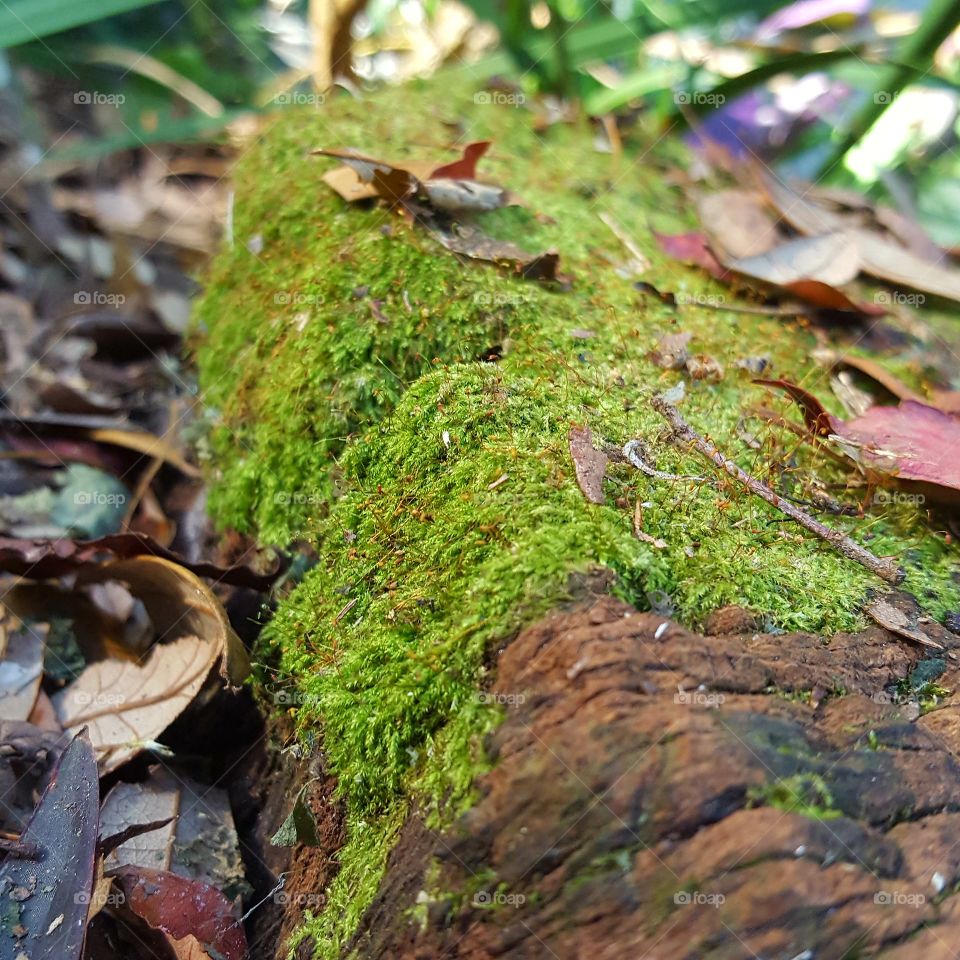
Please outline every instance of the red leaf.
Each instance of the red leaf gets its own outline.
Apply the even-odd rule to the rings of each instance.
[[[469,144],[464,148],[461,158],[453,162],[435,168],[431,173],[428,179],[445,178],[472,180],[476,178],[476,165],[480,158],[486,154],[493,141],[478,141]]]
[[[595,504],[602,504],[606,501],[603,489],[603,481],[608,460],[607,455],[593,447],[591,430],[587,427],[574,426],[570,429],[568,437],[569,451],[574,464],[576,480],[586,499]]]
[[[790,395],[802,408],[807,426],[815,435],[826,436],[836,432],[836,425],[841,421],[836,421],[813,395],[799,386],[783,380],[754,379],[753,383],[782,389]]]
[[[700,267],[719,280],[727,281],[732,278],[732,274],[724,268],[709,247],[706,235],[699,231],[694,231],[673,235],[666,235],[653,231],[654,236],[662,250],[673,259]]]
[[[808,276],[793,248],[805,243],[807,257],[815,259],[818,254],[829,264],[831,251],[817,249],[815,243],[819,238],[803,239],[786,244],[760,255],[741,260],[731,259],[724,265],[710,246],[708,237],[701,230],[675,235],[663,235],[654,231],[654,235],[662,250],[674,259],[700,267],[720,281],[729,282],[738,276],[785,290],[814,307],[835,311],[877,316],[887,312],[882,306],[853,301],[833,284]]]
[[[861,445],[859,452],[872,467],[902,479],[934,484],[960,491],[960,423],[954,418],[933,407],[909,399],[896,407],[876,406],[850,422],[839,423],[836,432],[842,439]]]
[[[808,279],[803,279],[783,284],[784,288],[805,302],[824,309],[843,312],[853,312],[871,316],[881,316],[887,313],[886,309],[881,305],[852,300],[839,289],[821,281]]]
[[[123,892],[125,906],[155,929],[159,929],[175,940],[193,937],[213,956],[227,960],[247,960],[247,944],[242,926],[234,915],[232,904],[221,892],[212,886],[171,873],[139,867],[125,866],[109,873]]]
[[[843,421],[829,415],[816,398],[798,386],[782,380],[756,380],[755,383],[784,389],[803,408],[808,427],[818,435],[833,435],[842,443],[846,454],[876,474],[920,485],[926,495],[945,503],[957,503],[960,499],[960,422],[955,418],[929,405],[911,400],[905,401],[898,406],[876,406],[851,421]]]

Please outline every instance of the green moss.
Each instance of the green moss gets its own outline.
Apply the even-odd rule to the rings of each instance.
[[[795,812],[807,817],[817,819],[834,819],[843,815],[841,810],[836,808],[832,795],[824,779],[817,774],[803,773],[769,782],[748,791],[748,804],[753,805],[766,805],[789,812]]]
[[[337,855],[339,865],[337,875],[327,891],[317,891],[307,895],[323,898],[323,910],[315,915],[310,909],[304,911],[304,923],[289,943],[291,955],[302,940],[312,936],[317,942],[317,956],[333,959],[339,957],[377,890],[389,850],[395,842],[406,816],[406,804],[397,803],[371,823],[357,816],[349,819],[347,843]]]
[[[816,341],[806,328],[777,319],[670,305],[638,290],[613,268],[626,254],[598,215],[609,212],[633,235],[652,265],[643,278],[692,302],[728,302],[730,291],[659,254],[647,225],[667,231],[692,227],[684,198],[662,176],[678,148],[634,136],[620,162],[594,151],[586,127],[558,125],[539,137],[522,109],[472,104],[472,89],[444,87],[439,117],[436,87],[421,97],[407,86],[370,102],[338,101],[335,113],[283,119],[252,147],[238,169],[233,245],[217,258],[197,314],[205,334],[198,349],[204,398],[213,410],[211,508],[218,520],[280,543],[297,537],[314,543],[321,560],[279,609],[265,636],[273,669],[299,687],[303,732],[322,728],[326,754],[348,804],[349,836],[324,912],[306,923],[324,958],[336,958],[374,892],[409,800],[441,826],[470,804],[473,779],[485,762],[481,742],[501,714],[482,694],[490,649],[572,594],[577,575],[599,567],[614,571],[620,594],[643,608],[654,590],[668,594],[678,618],[693,624],[718,605],[738,603],[766,614],[772,627],[830,631],[858,626],[862,597],[878,581],[727,480],[658,481],[622,464],[608,467],[605,506],[588,505],[575,483],[566,441],[571,424],[589,424],[596,445],[644,438],[659,469],[688,476],[710,474],[704,462],[666,442],[648,395],[681,379],[652,365],[647,354],[663,334],[682,329],[694,334],[693,350],[719,359],[727,371],[720,383],[688,382],[683,415],[746,468],[799,499],[810,499],[813,482],[851,503],[863,497],[854,473],[748,412],[765,395],[735,363],[763,353],[777,374],[811,385],[822,376],[809,357]],[[528,204],[484,216],[486,229],[535,250],[557,247],[574,284],[567,292],[509,278],[490,266],[460,263],[394,214],[342,203],[319,182],[327,163],[305,155],[311,147],[352,145],[389,158],[449,156],[442,119],[463,119],[469,138],[497,140],[483,174],[509,184]],[[934,615],[958,603],[957,548],[929,531],[915,507],[887,503],[860,517],[829,519],[876,552],[901,556],[912,588]],[[663,550],[633,537],[634,506],[639,503],[644,531],[667,542]]]

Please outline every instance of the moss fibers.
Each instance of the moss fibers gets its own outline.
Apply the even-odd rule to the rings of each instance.
[[[201,386],[213,418],[210,507],[218,520],[272,541],[309,540],[320,561],[281,606],[264,636],[272,671],[298,689],[302,730],[322,729],[325,752],[349,806],[348,839],[325,911],[305,924],[323,958],[338,957],[372,895],[410,800],[440,825],[470,803],[473,778],[483,766],[482,736],[497,723],[498,710],[481,695],[491,648],[570,595],[578,575],[599,567],[615,571],[619,593],[642,608],[655,590],[668,595],[678,618],[694,625],[719,604],[740,603],[766,616],[769,627],[830,631],[855,627],[866,590],[879,581],[664,439],[663,423],[647,404],[651,392],[676,385],[682,374],[657,368],[647,356],[662,335],[680,330],[694,334],[691,350],[718,360],[727,371],[718,383],[688,380],[682,414],[740,464],[801,501],[823,491],[850,505],[864,497],[856,473],[750,412],[758,402],[774,403],[737,363],[763,355],[771,373],[803,383],[830,402],[829,387],[810,357],[817,339],[794,321],[713,309],[733,302],[733,292],[660,254],[648,228],[674,232],[694,226],[683,192],[667,182],[680,148],[638,128],[619,159],[596,151],[586,126],[558,124],[538,135],[523,108],[474,103],[472,88],[435,83],[386,92],[371,101],[339,100],[319,113],[286,115],[251,146],[236,172],[234,242],[216,258],[199,309]],[[525,282],[487,265],[460,262],[399,217],[376,207],[348,206],[320,183],[329,162],[306,155],[315,146],[353,146],[388,159],[449,157],[450,128],[440,121],[461,121],[466,140],[495,139],[482,176],[509,185],[526,203],[482,216],[485,230],[535,251],[556,247],[573,286],[564,292]],[[878,553],[902,557],[911,588],[934,615],[958,605],[957,552],[913,504],[870,504],[865,516],[827,518]],[[589,425],[597,446],[642,438],[660,470],[709,480],[656,481],[627,465],[610,463],[603,507],[588,504],[576,485],[566,439],[572,424]],[[651,261],[642,279],[678,296],[678,307],[640,289],[619,269],[628,254],[600,217],[613,215]],[[665,548],[634,537],[634,519]]]

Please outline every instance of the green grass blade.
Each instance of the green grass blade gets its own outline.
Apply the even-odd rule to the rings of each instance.
[[[821,176],[827,175],[859,141],[880,117],[901,90],[920,75],[926,75],[932,68],[934,54],[960,22],[960,0],[932,0],[917,31],[904,39],[896,52],[896,59],[883,74],[873,92],[821,169]]]
[[[0,0],[0,49],[12,47],[118,14],[153,4],[159,0],[71,0]]]

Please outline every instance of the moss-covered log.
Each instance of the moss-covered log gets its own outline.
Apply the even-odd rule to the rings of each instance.
[[[657,664],[610,661],[633,698],[675,692],[679,681],[765,696],[764,718],[780,690],[792,697],[753,731],[750,709],[733,711],[732,736],[811,757],[825,742],[797,714],[850,691],[882,696],[915,665],[891,634],[873,636],[886,668],[849,688],[786,643],[778,655],[776,632],[855,630],[866,593],[881,582],[727,480],[662,480],[612,460],[606,473],[604,505],[589,504],[577,486],[567,444],[571,426],[589,425],[597,446],[641,439],[658,469],[691,478],[709,472],[707,465],[667,442],[649,396],[682,380],[649,357],[664,333],[692,333],[691,351],[717,361],[724,373],[711,380],[687,380],[683,416],[742,466],[802,501],[825,492],[856,505],[865,493],[855,472],[749,412],[766,397],[749,372],[761,356],[768,372],[810,385],[825,382],[811,355],[818,337],[797,321],[728,311],[734,292],[662,256],[650,233],[694,227],[685,193],[672,185],[683,148],[640,127],[627,136],[622,157],[596,151],[588,126],[558,124],[538,134],[526,109],[477,99],[468,84],[435,81],[282,119],[251,147],[238,167],[232,243],[215,262],[199,310],[201,380],[213,423],[208,446],[217,520],[275,542],[310,540],[320,558],[266,629],[264,679],[278,703],[295,703],[302,736],[321,750],[347,812],[338,872],[298,934],[323,957],[400,955],[403,937],[413,956],[551,956],[536,942],[569,946],[558,931],[595,922],[561,909],[598,884],[630,884],[642,910],[621,889],[600,913],[644,924],[653,944],[670,917],[660,901],[705,874],[691,863],[643,884],[651,845],[765,804],[799,783],[797,807],[824,807],[871,832],[913,815],[925,782],[875,816],[850,798],[896,768],[894,758],[847,762],[840,791],[830,761],[746,764],[746,753],[732,758],[734,785],[712,800],[708,783],[687,784],[702,808],[670,827],[672,779],[648,769],[620,833],[568,862],[553,876],[554,853],[525,873],[523,896],[562,911],[548,923],[538,916],[515,940],[470,940],[476,892],[508,889],[503,853],[523,824],[470,811],[496,752],[487,736],[537,692],[495,684],[497,655],[525,626],[602,588],[628,606],[696,627],[724,604],[747,608],[767,637],[766,658],[793,668],[788,683],[775,666],[738,686],[737,675],[757,665],[748,648],[724,648],[726,682],[713,667],[665,669],[667,688],[656,678]],[[454,121],[466,140],[496,141],[482,173],[510,187],[525,203],[480,216],[484,230],[531,250],[557,249],[570,289],[527,282],[495,267],[458,261],[420,229],[379,206],[347,205],[319,181],[330,161],[308,156],[310,148],[351,146],[387,159],[450,157]],[[916,505],[889,500],[828,521],[878,554],[897,555],[925,612],[940,618],[958,605],[957,550]],[[527,804],[546,804],[539,839],[563,835],[565,784],[553,784],[549,752],[504,776],[525,778]],[[636,703],[583,714],[596,760],[649,747],[649,731],[617,741],[621,713]],[[723,724],[726,706],[666,698],[662,722]],[[610,214],[631,234],[650,262],[641,285],[619,265],[629,257],[600,215]],[[960,806],[950,751],[940,746],[945,783],[927,805]],[[575,752],[564,767],[602,800],[611,784],[579,768],[590,759]],[[796,895],[803,930],[815,928],[818,908],[812,891]],[[401,835],[419,851],[383,878],[388,859]],[[863,731],[838,750],[895,749]],[[571,686],[593,660],[563,663]],[[743,932],[752,923],[745,907],[726,927]],[[453,860],[423,830],[454,844]],[[482,844],[462,838],[482,822]],[[708,923],[702,941],[721,943]],[[715,956],[740,956],[728,943]],[[702,750],[727,749],[708,737]]]

